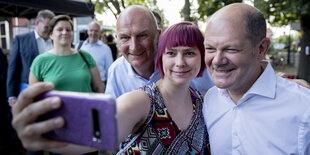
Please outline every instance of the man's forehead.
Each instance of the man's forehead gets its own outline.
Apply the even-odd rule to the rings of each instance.
[[[133,16],[125,16],[119,19],[117,23],[117,28],[121,27],[136,26],[140,27],[141,26],[152,26],[152,19],[149,18],[149,16],[141,14]],[[154,24],[156,24],[155,21]]]
[[[132,26],[141,27],[156,27],[156,23],[154,18],[150,12],[145,8],[138,6],[134,6],[129,8],[128,9],[123,11],[118,18],[117,21],[116,25],[117,29],[125,27],[134,27]]]
[[[88,27],[88,30],[98,30],[99,32],[100,28],[101,27],[95,26],[92,26]]]
[[[120,34],[132,34],[149,33],[155,33],[156,31],[156,27],[151,24],[150,20],[145,19],[136,19],[138,18],[130,20],[127,19],[127,21],[122,21],[118,22],[117,29],[117,33]]]
[[[128,26],[129,27],[124,27],[117,30],[117,34],[120,35],[138,35],[144,33],[151,34],[149,33],[154,33],[151,29],[146,27],[142,29],[139,29]]]
[[[100,25],[96,24],[98,23],[93,22],[89,24],[88,27],[90,29],[100,29]]]
[[[207,23],[204,36],[207,37],[210,35],[212,36],[225,35],[223,34],[231,36],[232,35],[240,35],[244,36],[244,29],[245,24],[244,21],[243,21],[239,19],[231,19],[224,17],[217,17],[219,18],[214,18]]]

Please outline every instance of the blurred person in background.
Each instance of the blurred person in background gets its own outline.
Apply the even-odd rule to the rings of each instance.
[[[38,13],[35,22],[35,30],[31,32],[19,35],[16,36],[13,41],[12,49],[10,53],[8,70],[7,81],[7,96],[9,100],[10,105],[15,100],[18,95],[28,84],[28,80],[30,68],[32,62],[36,56],[45,52],[53,48],[53,45],[48,33],[48,28],[50,21],[54,16],[54,13],[48,10],[43,10]]]
[[[108,76],[108,70],[113,61],[111,49],[106,44],[102,42],[99,38],[101,34],[101,28],[100,24],[96,21],[93,21],[89,23],[87,31],[88,37],[85,41],[79,44],[76,48],[77,50],[81,49],[87,52],[93,57],[97,64],[100,73],[101,79],[101,81],[103,85],[103,90],[105,90],[105,88]]]
[[[54,48],[43,54],[36,57],[31,66],[29,77],[29,84],[33,84],[40,81],[48,81],[53,82],[55,86],[55,90],[71,91],[80,92],[96,92],[103,93],[104,91],[96,63],[92,57],[88,52],[83,51],[83,50],[79,52],[71,47],[72,40],[73,36],[73,24],[69,16],[65,15],[60,15],[54,17],[51,21],[49,31],[50,38],[53,40]]]
[[[107,44],[110,48],[112,53],[113,61],[115,61],[117,59],[118,55],[118,49],[116,43],[114,42],[114,38],[112,34],[110,34],[106,36]]]
[[[7,58],[5,54],[3,53],[1,47],[0,49],[0,122],[1,126],[0,131],[0,154],[4,154],[12,151],[13,141],[13,133],[12,128],[10,123],[12,118],[7,100],[6,91],[6,83],[7,69],[8,65],[7,62]]]

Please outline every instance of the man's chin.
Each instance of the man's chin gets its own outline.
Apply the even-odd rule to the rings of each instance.
[[[129,63],[134,67],[140,67],[144,65],[146,64],[142,62],[144,61],[138,60],[130,60]]]
[[[223,79],[219,81],[217,80],[215,80],[214,83],[216,86],[217,87],[222,89],[226,89],[230,87],[231,85],[231,83],[226,82],[229,80],[223,80]]]

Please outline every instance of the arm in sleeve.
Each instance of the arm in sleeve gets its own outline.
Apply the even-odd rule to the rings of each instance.
[[[116,90],[119,90],[114,88],[118,88],[117,82],[115,81],[116,79],[115,70],[113,68],[109,68],[108,73],[108,78],[106,87],[105,94],[109,94],[116,98],[120,96],[120,94],[118,91]]]
[[[20,85],[20,76],[22,64],[21,63],[20,48],[19,50],[20,41],[19,36],[16,36],[13,41],[12,49],[10,53],[10,57],[9,62],[7,76],[7,97],[18,96],[19,89]]]
[[[105,72],[106,70],[104,77],[105,75],[106,80],[108,77],[108,72],[109,68],[113,62],[112,52],[111,51],[109,47],[107,45],[107,48],[105,49],[107,49],[105,53],[106,53],[105,56]]]

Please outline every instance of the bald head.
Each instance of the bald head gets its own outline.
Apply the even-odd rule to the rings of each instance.
[[[137,22],[140,23],[146,22],[150,23],[151,28],[154,29],[154,33],[156,31],[157,27],[156,21],[154,16],[152,12],[148,9],[142,6],[138,5],[132,5],[123,10],[122,12],[119,16],[117,20],[117,24],[116,25],[118,30],[119,28],[119,26],[123,25],[126,21],[126,24]]]
[[[101,27],[99,22],[97,21],[91,21],[88,25],[88,27],[94,26],[94,25],[100,29],[100,27]]]
[[[226,6],[219,10],[217,12],[213,14],[208,24],[207,23],[206,32],[208,28],[208,26],[212,26],[212,22],[213,23],[216,23],[216,21],[223,20],[227,21],[227,22],[235,27],[239,27],[239,28],[244,30],[244,34],[247,39],[253,44],[251,45],[256,45],[261,39],[266,37],[266,22],[263,14],[257,9],[247,4],[239,3],[235,3]]]

